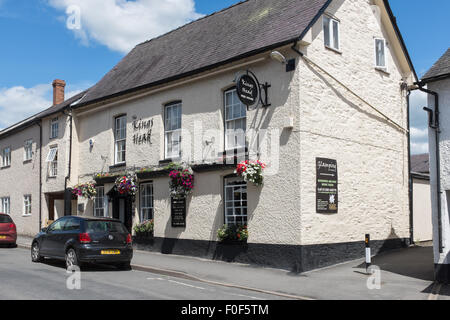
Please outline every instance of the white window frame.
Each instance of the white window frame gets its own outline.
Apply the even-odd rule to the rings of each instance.
[[[50,126],[50,139],[54,139],[58,138],[59,134],[59,118],[56,117],[56,118],[51,119]]]
[[[56,177],[58,173],[58,147],[51,147],[48,154],[46,161],[48,164],[49,162],[49,177]]]
[[[11,165],[11,147],[7,147],[2,150],[2,167],[10,167]]]
[[[32,160],[33,154],[33,139],[28,139],[30,140],[26,140],[24,144],[24,161],[28,161]]]
[[[32,196],[28,194],[29,195],[24,195],[23,200],[23,216],[31,216],[32,214]]]
[[[387,72],[388,68],[387,57],[387,43],[385,39],[383,38],[376,37],[375,39],[374,37],[374,43],[375,61],[374,60],[375,68],[377,69],[382,70]],[[378,41],[382,41],[383,45],[384,65],[385,66],[378,65],[378,49],[377,45]]]
[[[126,163],[126,153],[127,123],[127,115],[121,115],[114,118],[114,141],[115,139],[114,147],[114,163],[117,165]],[[119,158],[123,157],[123,159]]]
[[[97,186],[96,189],[96,196],[94,197],[94,201],[93,208],[94,212],[93,213],[95,217],[109,217],[108,210],[109,205],[108,201],[106,193],[105,195],[105,190],[104,186]]]
[[[224,91],[224,109],[225,129],[224,127],[225,135],[225,150],[228,151],[241,148],[245,148],[247,144],[246,140],[247,124],[247,107],[240,101],[238,97],[236,88],[232,88]],[[243,132],[235,130],[238,122],[244,123]],[[240,111],[239,116],[235,116],[234,108],[240,107]],[[233,100],[231,104],[227,103],[227,95],[231,95],[232,99]],[[239,140],[243,140],[244,146],[238,143]],[[234,139],[234,142],[230,143],[230,138]],[[244,110],[245,115],[242,117],[242,110]],[[228,112],[231,112],[231,117],[228,117]]]
[[[143,222],[149,220],[154,219],[154,189],[153,184],[152,182],[148,182],[146,183],[142,183],[140,186],[140,221]],[[147,218],[145,212],[145,211],[150,211],[150,213]],[[150,189],[150,194],[146,194],[146,190],[147,192],[149,187]]]
[[[225,215],[224,213],[225,224],[230,225],[248,225],[248,191],[246,182],[239,178],[225,178],[224,189],[224,205]],[[240,199],[234,199],[235,191],[244,188],[244,192],[240,192]],[[228,198],[231,191],[231,199]],[[238,223],[237,220],[242,220],[242,222]],[[243,195],[243,194],[245,194],[245,200]]]
[[[323,15],[323,21],[324,41],[324,45],[328,48],[336,51],[341,52],[341,46],[340,42],[341,38],[340,31],[340,21],[328,15]],[[326,25],[326,20],[329,20],[328,30],[329,36],[329,44],[327,44],[326,33],[325,35]],[[335,35],[335,26],[337,29],[337,40],[336,42]],[[335,46],[337,41],[337,47]]]
[[[11,207],[10,197],[5,197],[1,198],[1,213],[2,213],[10,215],[10,205]]]
[[[165,135],[164,133],[165,141],[165,159],[179,159],[181,156],[181,143],[182,139],[181,135],[182,129],[182,102],[174,102],[176,103],[171,103],[164,106],[164,125]],[[176,108],[178,111],[176,114],[176,118],[172,119],[171,117],[173,114],[172,110]],[[175,144],[177,144],[177,148],[174,148]]]

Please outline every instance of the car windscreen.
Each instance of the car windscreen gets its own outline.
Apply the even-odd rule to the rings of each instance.
[[[128,233],[128,231],[122,223],[113,221],[97,221],[93,220],[95,221],[86,221],[86,232],[89,233],[107,232],[118,233]]]
[[[0,215],[0,223],[12,223],[12,219],[9,216],[5,215]]]

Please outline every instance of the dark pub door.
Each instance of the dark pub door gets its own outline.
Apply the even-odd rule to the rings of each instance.
[[[117,191],[113,189],[108,195],[112,202],[113,212],[113,218],[121,221],[126,227],[131,234],[132,228],[132,197],[128,196],[120,195]]]

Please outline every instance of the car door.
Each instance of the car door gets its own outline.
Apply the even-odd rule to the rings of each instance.
[[[44,248],[43,253],[56,258],[60,258],[64,257],[63,251],[64,244],[60,244],[63,240],[64,233],[63,229],[64,225],[67,221],[66,216],[56,221],[48,228],[44,242],[44,243],[40,246]]]
[[[65,255],[65,251],[67,243],[77,240],[80,232],[81,223],[79,218],[73,217],[71,217],[67,219],[67,221],[63,226],[63,233],[61,236],[61,240],[60,242],[61,246],[58,246],[58,252],[59,250],[58,255]]]

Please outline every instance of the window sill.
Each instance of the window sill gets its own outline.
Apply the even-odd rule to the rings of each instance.
[[[31,214],[22,214],[22,217],[30,217],[33,215]]]
[[[385,68],[377,67],[375,67],[375,70],[385,74],[386,75],[390,76],[390,72]]]
[[[23,163],[23,164],[27,164],[32,162],[32,159],[26,159],[28,160],[24,160]]]
[[[342,55],[343,53],[341,50],[333,48],[334,47],[326,46],[325,44],[325,48],[338,54]]]
[[[171,163],[175,163],[181,161],[181,158],[179,157],[177,158],[170,158],[163,160],[159,161],[159,165],[161,166],[165,166],[171,164]]]
[[[110,171],[116,169],[126,167],[126,162],[122,163],[120,163],[113,165],[109,167]]]
[[[58,177],[56,176],[48,176],[48,179],[55,179]]]
[[[11,165],[7,166],[5,166],[1,167],[1,170],[7,169],[11,168]]]

